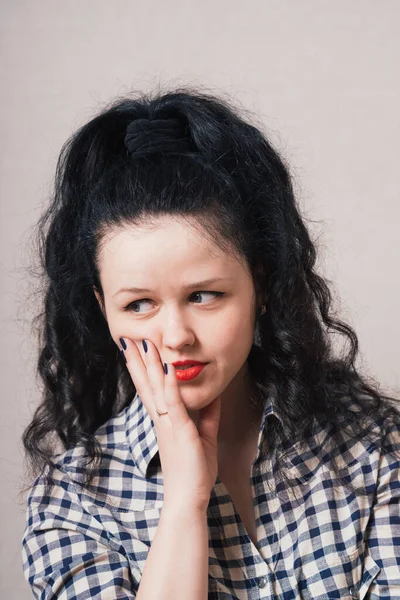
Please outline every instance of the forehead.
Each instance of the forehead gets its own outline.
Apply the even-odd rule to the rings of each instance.
[[[151,269],[152,275],[161,268],[167,269],[174,264],[177,269],[186,269],[191,266],[196,271],[214,265],[232,271],[243,267],[233,249],[225,250],[219,247],[201,225],[189,222],[185,219],[164,217],[154,220],[150,223],[137,225],[128,224],[110,229],[103,237],[99,246],[98,258],[100,270],[119,272],[129,271],[142,272]]]

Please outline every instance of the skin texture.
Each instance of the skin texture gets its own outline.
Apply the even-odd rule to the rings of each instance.
[[[253,342],[256,310],[263,302],[257,297],[252,277],[246,265],[233,254],[224,252],[184,220],[163,216],[153,221],[151,227],[129,225],[108,231],[100,245],[98,258],[104,305],[98,290],[94,291],[107,322],[111,336],[120,349],[119,338],[126,336],[136,343],[142,354],[142,339],[151,340],[158,350],[162,362],[191,359],[209,363],[200,376],[188,382],[179,382],[182,399],[191,418],[197,424],[198,410],[205,407],[218,395],[222,395],[221,415],[218,433],[218,446],[222,461],[233,451],[239,456],[245,455],[238,450],[247,447],[257,435],[261,414],[248,404],[252,384],[247,374],[247,358]],[[213,277],[224,277],[223,281],[185,289],[186,285]],[[141,293],[119,292],[120,288],[131,286],[147,288],[152,292]],[[128,304],[140,301],[127,311],[123,310]],[[212,291],[225,292],[223,297],[215,296]]]

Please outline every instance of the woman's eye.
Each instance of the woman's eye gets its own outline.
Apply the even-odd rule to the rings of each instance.
[[[136,309],[143,303],[150,303],[152,300],[145,298],[147,299],[142,299],[134,301],[127,305],[123,310],[133,312],[140,314],[140,311]],[[190,297],[198,297],[204,295],[210,295],[215,297],[215,298],[223,296],[224,294],[223,292],[203,291],[198,292],[194,292]],[[199,304],[204,304],[204,302],[193,302]]]
[[[138,312],[140,311],[136,310],[136,307],[141,305],[141,303],[146,302],[150,302],[150,300],[148,299],[142,299],[133,302],[127,305],[124,309],[125,311],[132,312]]]
[[[194,292],[191,296],[191,297],[195,296],[208,295],[206,294],[216,297],[220,297],[224,295],[225,294],[221,292],[205,291],[201,291],[199,292]]]

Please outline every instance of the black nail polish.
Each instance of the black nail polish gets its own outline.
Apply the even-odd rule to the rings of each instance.
[[[166,375],[168,372],[168,370],[167,363],[164,363],[164,371]]]
[[[126,364],[127,360],[125,356],[125,354],[123,350],[120,350],[122,357],[123,355],[123,357]]]
[[[127,348],[126,344],[123,338],[121,338],[123,337],[119,338],[121,344],[124,350],[128,349]]]
[[[148,349],[147,345],[146,340],[142,340],[143,347],[145,352],[147,353]]]

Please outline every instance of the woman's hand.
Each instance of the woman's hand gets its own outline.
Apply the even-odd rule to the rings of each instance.
[[[211,491],[215,483],[218,472],[217,441],[221,409],[221,396],[216,397],[209,405],[199,411],[199,417],[197,426],[190,417],[182,400],[174,366],[168,362],[168,374],[165,374],[158,350],[150,340],[146,340],[148,351],[144,352],[142,342],[134,342],[124,336],[126,345],[125,355],[129,372],[138,394],[154,423],[159,450],[164,482],[164,505],[178,509],[196,508],[205,511],[208,505]],[[167,415],[158,416],[156,408],[161,412],[169,411]]]

